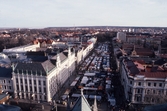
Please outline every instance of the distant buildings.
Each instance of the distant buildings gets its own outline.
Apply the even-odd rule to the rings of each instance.
[[[113,39],[114,53],[116,58],[118,69],[120,73],[121,77],[121,82],[124,88],[124,92],[126,100],[126,101],[132,105],[138,105],[157,104],[162,103],[166,101],[167,99],[167,95],[166,97],[167,91],[167,86],[166,82],[167,74],[167,65],[166,56],[161,54],[162,51],[160,46],[161,46],[162,41],[162,37],[154,37],[139,35],[140,36],[133,34],[131,35],[127,35],[127,37],[126,41],[122,43],[118,41],[114,40]],[[123,36],[120,40],[125,40]]]

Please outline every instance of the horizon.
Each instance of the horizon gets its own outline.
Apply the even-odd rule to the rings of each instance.
[[[85,1],[77,0],[72,0],[68,1],[62,0],[35,0],[37,1],[29,0],[18,0],[12,1],[14,0],[10,0],[4,1],[0,4],[1,9],[0,10],[0,27],[7,27],[13,28],[11,27],[26,28],[35,28],[58,27],[65,27],[98,26],[117,26],[124,27],[128,26],[133,27],[167,27],[167,20],[166,22],[167,17],[166,12],[167,14],[167,1],[165,0],[122,0],[117,1],[113,0],[107,0],[103,1],[99,0],[83,0]]]
[[[14,29],[12,28],[16,29],[14,28],[27,29],[38,29],[53,28],[83,28],[98,27],[106,27],[113,28],[111,27],[116,28],[167,28],[167,27],[162,27],[164,26],[160,27],[162,26],[158,27],[160,26],[50,26],[52,27],[47,26],[45,27],[0,27],[0,29]]]

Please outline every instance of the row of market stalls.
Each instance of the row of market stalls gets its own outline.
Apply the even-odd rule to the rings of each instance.
[[[70,95],[70,98],[74,98],[75,101],[79,96],[80,98],[80,90],[82,87],[84,95],[88,100],[94,100],[94,99],[96,95],[96,99],[100,102],[104,100],[106,100],[111,103],[109,104],[113,106],[115,105],[115,100],[114,96],[108,96],[108,94],[111,94],[114,89],[114,87],[112,84],[112,72],[110,60],[111,59],[110,54],[108,47],[108,44],[100,44],[96,50],[95,48],[95,52],[84,61],[79,69],[82,73],[79,73],[77,77],[75,79],[71,84],[69,90],[70,88],[70,91],[68,95]],[[62,96],[63,100],[66,96],[67,98],[67,94],[65,94]]]

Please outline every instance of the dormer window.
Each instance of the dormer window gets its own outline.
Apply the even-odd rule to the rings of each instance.
[[[138,82],[138,86],[141,86],[141,82]]]

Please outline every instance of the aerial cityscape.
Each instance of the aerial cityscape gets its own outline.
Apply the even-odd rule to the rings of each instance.
[[[166,10],[167,1],[163,0],[142,0],[130,1],[122,0],[118,1],[110,0],[103,1],[97,0],[73,0],[69,1],[57,0],[42,0],[38,1],[28,0],[23,1],[19,0],[14,1],[10,0],[0,4],[0,93],[0,111],[89,111],[167,111],[167,33]]]

